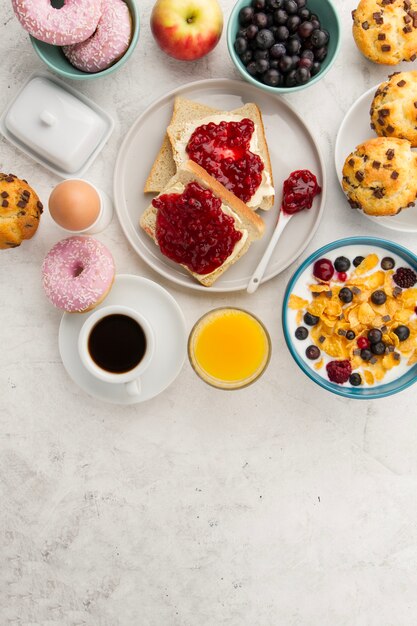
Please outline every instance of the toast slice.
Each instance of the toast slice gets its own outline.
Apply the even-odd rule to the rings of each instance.
[[[176,172],[177,166],[174,160],[171,143],[167,134],[165,134],[161,147],[155,160],[145,184],[144,189],[144,193],[158,193],[162,191]],[[195,102],[194,114],[196,120],[204,118],[218,113],[217,109]],[[178,119],[182,119],[182,111],[179,111],[175,104],[178,99],[177,97],[174,103],[174,110],[170,125],[174,121],[174,116],[179,115]]]
[[[208,189],[216,196],[221,199],[224,209],[235,220],[235,228],[243,233],[241,240],[237,242],[233,251],[220,267],[208,274],[198,274],[189,269],[186,265],[182,265],[190,274],[204,286],[209,287],[232,265],[245,254],[253,241],[262,237],[265,226],[263,220],[232,193],[212,177],[202,168],[191,160],[183,164],[176,174],[168,183],[162,193],[179,193],[188,183],[195,182]],[[140,219],[140,226],[154,241],[157,246],[156,227],[157,209],[151,204],[144,212]]]
[[[254,210],[258,209],[269,210],[274,203],[273,175],[261,112],[256,104],[248,103],[241,107],[229,112],[220,111],[181,97],[177,97],[174,102],[174,109],[172,118],[167,130],[172,149],[172,156],[177,168],[188,158],[185,148],[192,133],[202,120],[209,119],[219,123],[223,117],[236,121],[245,118],[251,119],[255,126],[257,152],[263,161],[264,165],[264,170],[262,182],[264,194],[257,193],[249,202],[248,206]],[[145,185],[145,191],[155,191],[157,183],[169,180],[168,172],[172,172],[172,162],[164,140],[164,142]]]

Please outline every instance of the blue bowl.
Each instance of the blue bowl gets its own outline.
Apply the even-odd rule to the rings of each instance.
[[[261,89],[270,93],[277,94],[293,93],[314,85],[325,76],[333,64],[335,60],[340,47],[341,39],[341,26],[338,14],[331,0],[307,0],[307,6],[313,14],[317,14],[322,25],[330,34],[327,57],[322,64],[321,69],[317,75],[313,77],[306,84],[293,87],[271,87],[260,82],[253,77],[247,72],[246,68],[235,51],[234,46],[236,35],[240,27],[239,22],[239,13],[242,8],[250,5],[252,0],[238,0],[235,5],[229,17],[227,29],[227,42],[229,53],[234,64],[244,79]]]
[[[309,256],[296,271],[289,282],[284,297],[282,313],[282,321],[285,340],[293,358],[304,373],[313,381],[325,389],[340,396],[356,399],[365,399],[370,400],[390,396],[405,389],[417,381],[417,364],[410,366],[407,372],[400,377],[388,383],[371,387],[345,387],[325,379],[305,362],[294,347],[293,338],[288,329],[288,301],[296,283],[303,271],[329,252],[350,245],[363,245],[371,248],[381,248],[386,252],[394,253],[401,258],[417,273],[417,256],[407,249],[393,242],[373,237],[351,237],[335,241],[321,248]]]
[[[136,0],[125,0],[130,12],[132,23],[132,37],[128,48],[124,55],[111,66],[99,72],[93,73],[83,72],[72,65],[64,55],[61,47],[49,44],[36,39],[32,35],[30,38],[34,50],[47,67],[58,75],[63,78],[77,80],[92,80],[110,75],[124,65],[133,52],[138,42],[140,27],[140,18],[138,9],[136,4]],[[52,5],[57,4],[56,0],[53,0]]]

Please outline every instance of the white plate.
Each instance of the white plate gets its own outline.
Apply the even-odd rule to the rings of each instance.
[[[262,282],[269,280],[285,269],[298,258],[312,238],[319,224],[324,207],[326,186],[324,165],[320,151],[308,128],[286,101],[278,97],[268,94],[245,82],[221,79],[194,82],[177,89],[157,100],[137,119],[125,138],[118,155],[114,177],[114,198],[116,210],[124,233],[133,247],[146,263],[163,276],[183,286],[202,291],[208,290],[195,281],[188,272],[162,255],[156,245],[139,227],[139,217],[149,204],[153,196],[142,191],[153,162],[158,152],[171,117],[175,95],[182,95],[222,110],[232,110],[248,102],[255,102],[262,111],[273,171],[276,194],[275,206],[268,212],[259,212],[266,222],[266,232],[261,241],[252,244],[247,254],[228,270],[208,291],[223,292],[237,291],[245,288],[265,249],[275,226],[282,195],[282,184],[291,172],[297,169],[309,169],[316,175],[323,191],[315,200],[312,209],[299,214],[291,222],[285,231],[275,252]]]
[[[143,392],[140,398],[128,396],[125,385],[108,383],[98,380],[85,369],[79,356],[77,345],[78,335],[84,322],[91,313],[79,314],[64,313],[59,330],[59,349],[64,366],[72,380],[90,395],[107,402],[119,404],[132,404],[153,398],[169,386],[179,374],[186,356],[187,334],[183,313],[174,298],[164,289],[153,281],[133,275],[118,275],[109,294],[103,303],[94,310],[110,305],[126,305],[138,311],[148,320],[155,334],[155,355],[150,365],[141,378]]]
[[[375,85],[356,100],[346,114],[341,125],[336,139],[335,150],[335,163],[338,180],[341,184],[343,166],[348,155],[361,143],[370,138],[378,136],[374,132],[370,127],[370,108],[376,91],[379,85]],[[412,207],[402,211],[398,215],[387,217],[380,217],[370,216],[360,211],[365,217],[380,225],[393,230],[405,232],[417,232],[417,207]]]

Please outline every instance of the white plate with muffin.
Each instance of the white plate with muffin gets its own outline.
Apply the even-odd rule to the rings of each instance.
[[[417,232],[417,209],[415,205],[417,193],[417,104],[417,71],[394,73],[384,82],[369,89],[354,103],[347,113],[341,125],[337,136],[335,150],[335,162],[337,174],[343,190],[347,197],[347,208],[360,209],[365,216],[384,227],[403,232]]]

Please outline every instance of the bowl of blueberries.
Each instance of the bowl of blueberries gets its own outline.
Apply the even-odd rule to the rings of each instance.
[[[230,55],[237,69],[246,80],[258,87],[271,93],[287,93],[300,90],[317,82],[326,74],[335,61],[340,45],[340,22],[335,8],[330,0],[238,0],[230,15],[227,31],[227,42]]]

